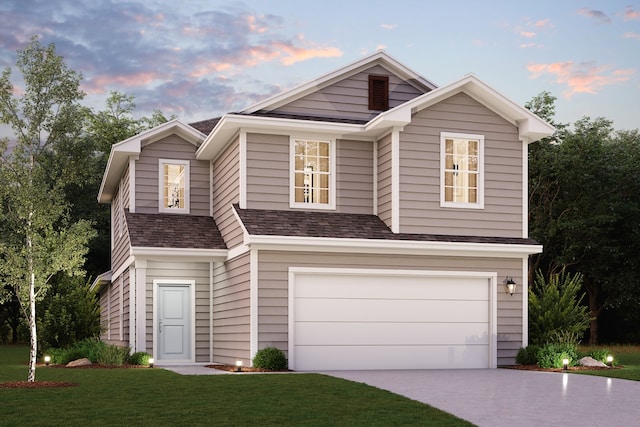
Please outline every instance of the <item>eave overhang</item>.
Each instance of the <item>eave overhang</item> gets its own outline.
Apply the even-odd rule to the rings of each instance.
[[[543,245],[454,242],[424,241],[401,241],[366,239],[354,239],[283,236],[265,236],[249,235],[245,233],[244,242],[250,249],[307,252],[322,252],[397,255],[475,257],[479,256],[494,258],[522,258],[532,254],[542,253]]]
[[[158,261],[170,261],[209,262],[223,262],[227,259],[228,253],[228,249],[209,249],[179,248],[135,247],[131,247],[129,252],[130,256],[140,259],[152,259]]]

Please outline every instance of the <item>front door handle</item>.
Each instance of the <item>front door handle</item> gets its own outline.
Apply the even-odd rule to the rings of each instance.
[[[162,321],[160,321],[159,324],[159,331],[161,334],[162,330]]]

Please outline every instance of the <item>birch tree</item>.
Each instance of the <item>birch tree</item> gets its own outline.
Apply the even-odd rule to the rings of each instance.
[[[7,285],[13,289],[28,322],[30,333],[30,352],[27,381],[35,381],[37,354],[36,302],[43,297],[54,275],[61,272],[71,275],[81,275],[87,244],[94,234],[89,222],[81,220],[72,223],[69,219],[69,207],[63,190],[74,178],[73,167],[58,155],[60,148],[79,142],[86,110],[78,103],[85,95],[79,88],[81,76],[66,66],[62,57],[57,55],[53,44],[43,47],[35,35],[26,48],[18,52],[17,67],[21,73],[23,87],[13,87],[11,69],[7,67],[0,78],[0,123],[10,127],[14,136],[0,143],[0,285]]]

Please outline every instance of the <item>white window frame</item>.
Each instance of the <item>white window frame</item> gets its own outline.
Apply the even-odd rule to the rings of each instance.
[[[459,133],[441,132],[440,137],[440,206],[450,208],[484,209],[484,135]],[[446,139],[453,139],[474,140],[478,141],[478,177],[477,202],[473,203],[469,202],[456,202],[446,201],[445,196],[445,178],[446,156]]]
[[[290,137],[290,208],[313,209],[335,210],[336,206],[336,140],[323,137],[315,137],[307,135],[302,137]],[[316,203],[296,202],[295,197],[295,142],[300,140],[307,141],[316,141],[329,143],[329,192],[328,203]]]
[[[159,170],[158,174],[159,178],[158,185],[158,202],[159,212],[164,213],[173,213],[188,214],[190,211],[190,162],[187,160],[159,159]],[[180,165],[185,166],[184,183],[185,187],[184,202],[184,208],[170,208],[164,207],[163,198],[164,200],[164,165]]]

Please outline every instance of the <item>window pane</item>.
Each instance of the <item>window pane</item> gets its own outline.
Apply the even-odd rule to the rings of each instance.
[[[164,179],[163,192],[163,203],[165,208],[174,208],[183,209],[185,206],[185,183],[184,181],[185,165],[165,164],[163,172]]]
[[[329,157],[329,143],[324,142],[320,142],[319,145],[319,153],[318,153],[320,156]]]
[[[317,141],[295,140],[294,181],[294,201],[300,203],[321,203],[325,204],[329,203],[330,162],[330,143],[323,141]]]
[[[472,156],[477,156],[478,154],[478,141],[476,140],[470,140],[469,143],[469,155]]]

